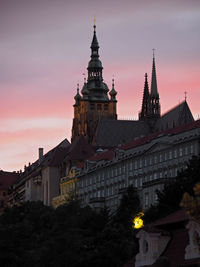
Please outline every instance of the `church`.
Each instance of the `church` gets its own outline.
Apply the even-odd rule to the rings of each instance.
[[[73,125],[72,130],[72,142],[80,136],[84,136],[93,147],[98,148],[109,148],[118,146],[133,140],[139,137],[143,137],[153,133],[163,131],[194,121],[192,114],[185,99],[182,103],[175,107],[165,114],[161,115],[161,110],[159,94],[157,85],[155,57],[153,53],[153,58],[151,80],[151,87],[149,91],[147,72],[145,78],[142,105],[138,120],[117,120],[117,91],[115,90],[114,79],[112,81],[112,89],[109,89],[103,78],[103,68],[102,63],[99,58],[99,45],[96,32],[96,25],[94,25],[93,39],[90,47],[91,49],[91,58],[88,64],[88,77],[84,79],[84,83],[80,94],[78,85],[75,97]]]

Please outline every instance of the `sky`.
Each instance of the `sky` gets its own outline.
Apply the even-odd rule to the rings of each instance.
[[[22,169],[30,162],[37,160],[39,147],[44,147],[44,154],[66,138],[70,141],[73,115],[74,96],[78,82],[82,88],[84,80],[83,72],[87,74],[87,67],[90,57],[90,46],[93,34],[93,19],[95,15],[97,36],[100,47],[99,53],[103,66],[103,76],[105,81],[110,89],[114,75],[118,102],[117,107],[118,119],[137,119],[141,104],[144,85],[144,74],[148,72],[150,85],[152,64],[152,49],[155,48],[156,65],[158,89],[160,96],[161,112],[164,113],[185,99],[184,91],[187,91],[187,101],[196,120],[200,113],[199,101],[200,93],[200,0],[194,0],[109,0],[83,0],[0,0],[0,169],[11,171]]]

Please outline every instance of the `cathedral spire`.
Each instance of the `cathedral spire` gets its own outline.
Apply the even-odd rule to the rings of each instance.
[[[91,49],[91,58],[93,57],[97,57],[97,58],[99,57],[98,52],[99,46],[96,34],[96,27],[95,20],[94,18],[94,23],[93,27],[94,29],[92,42],[90,47]]]
[[[155,59],[155,55],[154,53],[155,49],[153,49],[153,57],[152,72],[151,87],[151,97],[155,99],[159,99],[159,96],[157,88],[157,81],[156,74]]]
[[[155,57],[154,50],[156,49],[153,49],[153,58],[152,71],[151,88],[150,98],[151,104],[150,102],[151,117],[154,118],[159,118],[160,116],[160,110],[159,95],[157,87],[156,69],[155,64]]]
[[[150,101],[149,90],[148,81],[148,77],[147,73],[145,73],[145,77],[144,90],[143,94],[142,109],[139,115],[139,119],[142,120],[146,119],[147,118],[148,118],[150,111]]]

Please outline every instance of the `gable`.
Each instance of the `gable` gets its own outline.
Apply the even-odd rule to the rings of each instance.
[[[144,153],[152,153],[160,151],[167,149],[171,147],[171,144],[168,142],[159,142],[152,144],[150,148],[149,146],[149,149]]]

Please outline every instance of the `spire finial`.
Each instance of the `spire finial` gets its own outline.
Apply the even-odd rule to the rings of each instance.
[[[155,57],[155,48],[151,49],[153,50],[153,60]]]
[[[96,29],[96,20],[94,15],[93,24],[94,32]]]
[[[185,103],[187,99],[187,91],[184,92],[185,96]]]
[[[77,84],[77,93],[79,93],[79,81]]]
[[[112,87],[114,90],[114,76],[113,74],[112,81]]]

